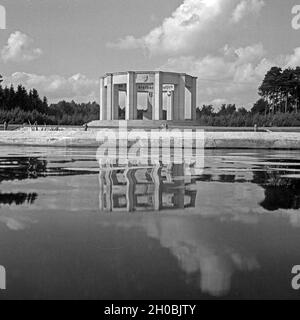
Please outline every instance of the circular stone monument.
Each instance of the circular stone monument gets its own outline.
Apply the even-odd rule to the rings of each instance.
[[[111,125],[118,121],[123,120],[140,125],[146,123],[152,122],[157,124],[161,122],[176,123],[182,122],[186,125],[188,121],[192,122],[196,120],[196,110],[197,82],[197,78],[183,73],[164,72],[156,71],[127,71],[129,72],[108,73],[101,77],[100,82],[100,121],[95,121],[90,124],[93,126],[100,126]],[[142,93],[144,96],[142,106],[143,110],[138,110],[141,106],[138,100]],[[122,98],[123,106],[120,105],[121,100],[120,96],[122,93]]]

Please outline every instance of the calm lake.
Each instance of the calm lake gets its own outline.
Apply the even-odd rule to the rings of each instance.
[[[5,267],[7,275],[7,291],[0,291],[0,299],[144,299],[289,298],[300,299],[300,293],[291,289],[292,267],[300,264],[300,162],[299,151],[219,150],[206,150],[205,155],[205,167],[202,172],[190,170],[182,164],[100,169],[96,157],[96,149],[73,149],[17,147],[0,147],[0,265]]]

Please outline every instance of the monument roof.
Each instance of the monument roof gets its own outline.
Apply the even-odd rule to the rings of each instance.
[[[139,74],[154,74],[159,72],[164,74],[177,75],[187,76],[193,78],[198,78],[186,73],[180,73],[165,71],[159,71],[161,70],[153,71],[135,71],[131,70],[129,71],[116,72],[110,73],[105,73],[103,77],[104,78],[105,78],[112,75],[114,76],[121,75],[125,75],[132,72],[132,73]]]

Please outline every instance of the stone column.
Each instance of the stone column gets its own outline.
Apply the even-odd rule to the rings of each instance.
[[[174,99],[174,120],[177,121],[184,121],[185,119],[185,75],[179,75],[179,78],[178,85],[175,86]]]
[[[113,211],[112,198],[113,193],[113,189],[112,172],[108,170],[107,169],[105,178],[106,184],[106,210],[110,212]]]
[[[174,187],[175,192],[174,197],[174,205],[176,209],[184,209],[185,205],[185,178],[184,180],[185,174],[184,165],[182,164],[175,164],[173,168],[173,173],[175,188]]]
[[[162,120],[163,118],[163,87],[162,76],[161,72],[157,72],[155,73],[154,92],[154,99],[153,116],[153,120]]]
[[[147,120],[152,120],[153,118],[153,92],[149,92],[147,96],[147,111],[146,115],[144,112],[144,118],[145,116]]]
[[[173,120],[178,120],[179,118],[179,88],[178,90],[179,85],[177,85],[176,84],[174,93],[173,110],[173,116],[174,116]]]
[[[112,117],[113,120],[119,120],[119,86],[117,85],[113,85],[112,102],[112,107],[113,105],[112,112],[113,112]]]
[[[192,79],[191,97],[191,116],[192,114],[191,120],[196,121],[197,119],[197,79],[198,78],[194,77]]]
[[[178,112],[179,118],[178,120],[183,121],[185,120],[185,92],[186,84],[185,75],[182,75],[181,74],[178,88],[179,92],[179,108]]]
[[[171,91],[167,93],[167,119],[168,121],[172,121],[174,118],[173,107],[174,109],[174,93],[175,92]]]
[[[152,170],[151,174],[154,185],[153,203],[154,207],[153,209],[156,211],[160,211],[162,208],[163,201],[162,192],[162,186],[161,171],[162,169],[160,165],[156,165]]]
[[[137,92],[135,74],[134,72],[129,72],[127,76],[127,86],[126,105],[126,114],[125,119],[128,120],[136,120],[137,118]]]
[[[113,75],[108,75],[107,78],[107,120],[113,120],[113,85]]]
[[[136,171],[137,170],[131,169],[127,169],[124,174],[126,179],[126,194],[127,210],[128,212],[132,212],[135,211],[136,207],[135,195],[135,191],[137,182],[135,177]]]
[[[105,184],[104,186],[105,176],[105,171],[101,170],[101,168],[100,167],[99,176],[99,208],[100,212],[103,212],[104,208],[105,201],[104,192]]]
[[[107,120],[107,90],[104,83],[104,78],[101,78],[100,81],[100,121]]]

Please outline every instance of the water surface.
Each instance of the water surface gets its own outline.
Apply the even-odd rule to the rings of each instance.
[[[280,151],[208,150],[205,154],[205,167],[203,171],[192,170],[188,172],[185,165],[152,166],[99,168],[95,149],[79,149],[0,147],[0,262],[7,270],[7,291],[0,293],[0,298],[35,299],[184,299],[247,298],[300,298],[300,293],[291,289],[291,267],[300,264],[300,166],[299,152]]]

